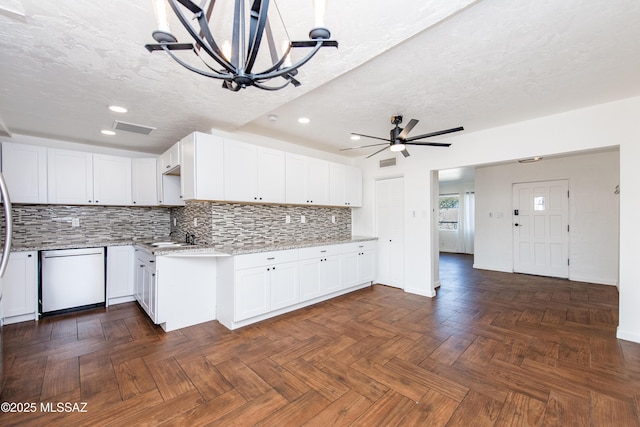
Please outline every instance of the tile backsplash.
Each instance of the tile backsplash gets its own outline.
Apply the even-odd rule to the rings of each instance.
[[[226,246],[256,245],[311,240],[351,238],[351,208],[248,204],[190,201],[183,207],[70,206],[56,205],[13,205],[13,246],[17,248],[68,246],[77,243],[82,246],[89,244],[104,245],[111,241],[121,241],[165,239],[184,240],[185,233],[196,234],[196,243]],[[4,215],[0,209],[0,235],[4,234]],[[79,220],[79,227],[73,227],[71,223],[74,218]],[[285,222],[288,214],[291,223]],[[304,215],[305,222],[300,222]]]
[[[248,204],[192,201],[186,203],[185,207],[171,208],[171,231],[174,238],[183,239],[186,233],[196,234],[196,243],[223,246],[232,244],[236,246],[287,242],[309,240],[351,238],[351,208]],[[290,218],[290,223],[286,223],[287,214]],[[193,225],[195,219],[198,225]],[[305,222],[301,222],[303,215]]]
[[[79,244],[104,244],[110,241],[126,240],[167,238],[170,231],[170,209],[163,207],[82,206],[42,205],[14,205],[12,210],[13,218],[13,247],[31,247]],[[0,212],[0,233],[4,234],[4,214]],[[72,227],[72,218],[77,218],[79,222],[79,227]]]

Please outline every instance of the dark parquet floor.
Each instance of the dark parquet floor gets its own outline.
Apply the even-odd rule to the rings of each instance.
[[[378,285],[304,309],[231,332],[215,321],[167,333],[151,323],[135,303],[4,327],[5,385],[0,401],[36,404],[34,413],[0,413],[0,425],[69,426],[76,425],[263,426],[517,426],[640,426],[640,345],[615,339],[619,297],[615,287],[571,282],[566,280],[474,270],[471,256],[445,255],[441,256],[442,286],[433,300]],[[83,412],[63,412],[57,403],[86,404]]]

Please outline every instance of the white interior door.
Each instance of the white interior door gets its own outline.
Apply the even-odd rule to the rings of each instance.
[[[564,278],[568,278],[568,269],[569,261],[568,252],[569,236],[568,213],[568,181],[564,180],[513,184],[513,224],[514,272]]]
[[[404,288],[404,186],[403,177],[376,181],[376,235],[378,239],[378,269],[377,282],[383,284],[400,288]]]

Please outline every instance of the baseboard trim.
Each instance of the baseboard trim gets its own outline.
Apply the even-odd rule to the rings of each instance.
[[[432,298],[436,296],[435,290],[425,291],[421,289],[417,289],[405,288],[405,292],[413,294],[427,297]]]
[[[593,278],[591,277],[583,277],[572,275],[570,273],[569,280],[577,282],[581,282],[588,283],[604,285],[614,286],[618,287],[618,283],[619,282],[610,280]]]
[[[495,266],[491,266],[478,264],[474,263],[473,266],[474,269],[477,269],[495,271],[509,273],[513,273],[513,269],[511,268],[507,268]]]
[[[640,343],[640,334],[622,330],[618,326],[616,336],[619,340],[620,339],[637,343]]]

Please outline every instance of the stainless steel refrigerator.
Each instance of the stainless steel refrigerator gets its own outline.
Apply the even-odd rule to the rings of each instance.
[[[8,263],[10,254],[12,234],[12,219],[11,204],[7,186],[2,173],[0,173],[0,193],[3,206],[5,222],[5,236],[3,244],[2,256],[0,260],[0,279],[3,277]],[[3,358],[3,350],[2,333],[4,313],[2,308],[4,303],[2,303],[3,289],[2,280],[0,280],[0,393],[2,393],[4,383]]]

